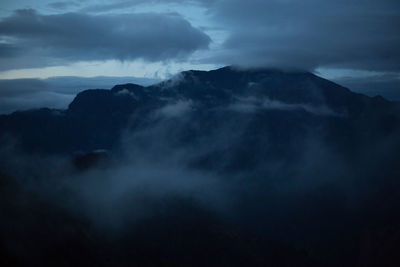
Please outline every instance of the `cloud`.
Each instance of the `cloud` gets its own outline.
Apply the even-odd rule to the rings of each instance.
[[[66,208],[71,212],[89,220],[97,226],[111,228],[118,228],[143,218],[151,216],[158,210],[175,198],[189,199],[209,209],[218,210],[230,204],[225,194],[229,192],[230,188],[227,184],[223,185],[222,180],[216,173],[191,167],[189,162],[203,151],[213,148],[206,142],[201,148],[186,146],[177,149],[171,139],[172,130],[170,120],[162,118],[148,127],[132,132],[127,130],[120,140],[123,144],[121,154],[109,151],[110,162],[99,167],[95,166],[84,171],[76,169],[70,156],[54,155],[39,155],[35,153],[27,153],[20,149],[17,137],[7,138],[0,137],[0,176],[3,170],[17,181],[20,187],[34,192],[63,209]],[[182,121],[177,125],[180,132],[183,128]],[[102,150],[100,153],[109,153]],[[5,202],[0,202],[0,206]]]
[[[172,88],[179,85],[180,84],[185,81],[187,73],[186,73],[181,72],[177,74],[172,76],[172,77],[165,81],[163,81],[157,86],[160,86],[163,90],[167,89]]]
[[[400,2],[392,0],[375,1],[371,0],[361,1],[329,1],[307,0],[303,1],[287,0],[255,1],[225,0],[219,0],[209,6],[209,11],[214,17],[215,21],[227,29],[229,36],[223,45],[223,51],[213,60],[230,64],[267,65],[277,67],[292,67],[311,70],[320,66],[329,67],[384,71],[400,71],[400,53],[398,53],[400,38],[398,26],[400,22]]]
[[[60,1],[58,2],[53,2],[48,4],[49,7],[54,9],[63,10],[67,9],[71,7],[79,7],[80,5],[80,3],[79,2],[69,1]]]
[[[207,7],[216,0],[194,0],[190,1],[184,0],[122,0],[122,1],[119,0],[115,1],[106,1],[106,3],[99,3],[97,0],[95,3],[91,3],[82,9],[83,12],[91,12],[95,13],[108,12],[117,10],[121,10],[127,8],[137,7],[139,5],[152,5],[156,4],[160,5],[165,4],[170,4],[191,5],[195,5]]]
[[[42,15],[33,10],[18,10],[12,15],[0,21],[0,70],[61,65],[78,61],[104,60],[117,59],[122,61],[140,59],[152,62],[178,59],[182,59],[199,49],[206,49],[211,41],[208,36],[177,14],[136,13],[132,14],[106,15],[89,15],[81,13],[68,13],[53,15]]]
[[[191,100],[179,100],[174,103],[168,104],[159,110],[159,114],[166,117],[178,117],[184,115],[193,109],[193,104]]]
[[[253,97],[247,97],[245,98],[241,97],[237,97],[237,99],[234,103],[229,106],[229,109],[239,112],[246,113],[252,113],[256,112],[260,110],[271,110],[294,111],[303,111],[319,116],[337,116],[340,114],[337,114],[328,107],[323,105],[314,105],[302,103],[287,103],[276,100],[272,100],[268,98],[261,99]]]

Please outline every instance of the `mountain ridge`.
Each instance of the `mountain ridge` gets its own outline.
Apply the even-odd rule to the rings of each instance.
[[[210,71],[186,71],[158,84],[147,86],[132,84],[117,85],[110,89],[91,89],[80,92],[69,105],[67,110],[41,109],[14,113],[0,116],[0,133],[19,137],[24,146],[58,152],[103,149],[109,149],[115,146],[119,137],[126,127],[134,127],[157,110],[174,110],[170,114],[186,113],[192,116],[212,116],[211,120],[218,126],[217,117],[242,116],[267,116],[267,112],[274,116],[289,116],[297,125],[307,121],[325,121],[334,120],[342,124],[345,117],[348,122],[353,121],[367,129],[369,124],[383,124],[384,128],[397,127],[399,105],[379,97],[373,98],[352,92],[346,88],[307,72],[289,72],[266,69],[243,70],[230,66]],[[46,143],[44,136],[48,136],[52,142]],[[56,140],[57,136],[66,143],[62,144]],[[39,143],[34,140],[44,140]],[[40,130],[36,125],[41,125]]]

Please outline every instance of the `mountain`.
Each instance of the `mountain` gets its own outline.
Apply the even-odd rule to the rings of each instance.
[[[243,69],[232,66],[210,71],[185,71],[163,82],[149,86],[130,84],[115,85],[112,89],[93,89],[80,92],[65,110],[40,109],[14,113],[0,116],[2,190],[15,193],[3,194],[0,203],[6,206],[2,229],[17,228],[6,235],[8,240],[20,240],[32,254],[21,256],[13,243],[7,248],[12,261],[19,257],[28,262],[52,247],[53,258],[46,258],[51,266],[59,257],[69,264],[109,262],[113,265],[129,265],[136,260],[144,266],[200,265],[221,266],[266,266],[373,266],[377,263],[400,263],[393,252],[400,244],[400,239],[395,236],[399,231],[400,182],[400,104],[380,97],[368,97],[307,72],[291,72],[273,69]],[[55,237],[48,239],[37,233],[46,233],[39,224],[44,219],[49,222],[48,228]],[[65,239],[75,248],[63,253]],[[31,246],[23,237],[36,241],[41,246]],[[83,262],[81,254],[91,255]]]
[[[58,153],[80,151],[89,151],[97,149],[111,149],[117,146],[122,131],[128,127],[135,127],[147,116],[164,107],[166,111],[181,108],[184,113],[195,121],[207,119],[207,122],[201,125],[202,131],[213,123],[217,124],[233,116],[250,118],[262,121],[262,123],[254,122],[259,129],[248,129],[254,133],[262,131],[262,125],[275,124],[274,131],[287,134],[305,131],[302,127],[312,123],[325,124],[321,127],[334,127],[333,131],[348,131],[342,135],[351,143],[360,137],[355,131],[371,132],[377,130],[392,132],[398,124],[399,105],[379,97],[371,98],[360,94],[356,94],[345,88],[309,73],[303,72],[286,72],[268,69],[242,70],[230,66],[212,71],[189,71],[180,73],[171,79],[152,86],[145,87],[133,84],[118,85],[110,90],[98,89],[84,91],[78,94],[66,110],[39,109],[0,116],[0,125],[1,133],[18,137],[26,149]],[[282,120],[292,121],[283,125]]]

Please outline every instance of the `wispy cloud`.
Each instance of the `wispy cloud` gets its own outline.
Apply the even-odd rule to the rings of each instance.
[[[314,105],[302,103],[287,103],[276,100],[272,100],[268,98],[264,98],[246,97],[237,97],[235,102],[230,105],[229,108],[235,111],[247,113],[252,113],[261,110],[269,110],[267,109],[276,110],[292,111],[295,110],[304,111],[315,115],[322,116],[337,116],[339,115],[328,107],[323,105]]]

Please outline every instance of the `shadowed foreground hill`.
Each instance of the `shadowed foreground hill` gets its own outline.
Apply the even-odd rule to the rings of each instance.
[[[66,110],[40,109],[0,116],[1,158],[2,247],[7,256],[1,260],[9,264],[24,265],[33,262],[38,265],[151,266],[374,266],[394,266],[400,262],[395,252],[400,243],[399,234],[400,181],[400,105],[378,97],[372,98],[359,94],[307,72],[287,72],[269,69],[242,70],[231,66],[211,71],[187,71],[159,84],[146,87],[133,84],[118,85],[110,90],[97,89],[80,92]]]
[[[134,220],[117,229],[98,229],[90,222],[64,208],[60,208],[57,204],[51,203],[33,192],[22,192],[8,184],[7,189],[9,193],[0,197],[7,209],[1,211],[2,219],[0,225],[2,229],[1,257],[0,262],[3,266],[146,266],[262,266],[270,265],[289,266],[316,266],[314,261],[303,251],[248,233],[200,207],[189,199],[164,199],[151,204],[157,207],[157,212],[150,217],[139,220]],[[25,199],[30,201],[18,207],[18,194],[23,194]],[[7,177],[1,176],[3,181]]]

